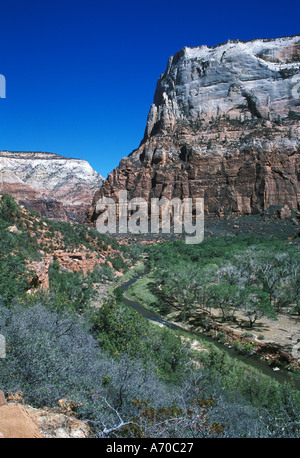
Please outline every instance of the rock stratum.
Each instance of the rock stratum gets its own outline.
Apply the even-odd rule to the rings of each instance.
[[[205,46],[193,48],[186,47],[170,58],[166,70],[158,80],[153,103],[150,109],[144,136],[139,147],[128,156],[122,159],[118,167],[112,171],[94,197],[93,202],[87,213],[88,221],[95,221],[98,215],[96,206],[100,197],[111,197],[117,200],[119,190],[128,190],[129,198],[142,197],[147,200],[164,197],[170,198],[204,197],[205,214],[216,216],[230,215],[241,216],[258,213],[265,210],[272,205],[287,206],[291,209],[299,209],[300,85],[300,36],[272,39],[256,39],[249,42],[231,41],[212,48]]]
[[[67,158],[53,153],[31,152],[18,152],[0,151],[0,194],[9,193],[21,204],[32,210],[36,211],[46,218],[81,222],[85,221],[85,214],[96,191],[101,186],[103,178],[84,160]]]

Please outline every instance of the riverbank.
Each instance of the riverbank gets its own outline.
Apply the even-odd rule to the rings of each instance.
[[[237,333],[236,331],[213,322],[209,323],[206,321],[205,326],[196,326],[191,323],[183,323],[176,320],[176,314],[161,315],[153,305],[155,297],[149,287],[151,283],[151,278],[149,278],[149,272],[144,274],[140,265],[139,273],[132,275],[130,281],[118,282],[123,291],[124,297],[128,305],[133,307],[149,319],[169,326],[178,332],[184,331],[189,334],[191,341],[196,338],[205,339],[205,342],[212,343],[220,350],[225,351],[244,362],[253,366],[282,383],[287,382],[294,383],[300,390],[300,380],[297,376],[298,366],[294,358],[275,344],[271,344],[268,342],[255,342],[252,338],[242,335],[242,332]],[[201,341],[199,347],[203,349],[203,345]]]

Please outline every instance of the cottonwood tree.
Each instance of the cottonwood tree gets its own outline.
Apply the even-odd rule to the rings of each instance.
[[[210,285],[207,289],[207,295],[215,307],[220,309],[222,318],[222,321],[226,321],[229,316],[230,311],[232,318],[236,309],[240,306],[241,298],[240,293],[240,289],[235,285],[230,284],[225,282],[219,282],[221,283]]]
[[[249,323],[249,327],[252,328],[255,322],[260,318],[264,316],[267,316],[271,318],[275,318],[275,312],[270,302],[268,294],[260,289],[253,287],[249,286],[244,289],[242,296],[242,310],[245,314],[248,319]]]
[[[167,277],[165,276],[160,287],[156,289],[162,300],[167,302],[174,308],[178,308],[180,312],[180,318],[184,321],[189,319],[196,304],[197,294],[199,287],[199,282],[197,278],[197,272],[195,267],[191,266],[190,268],[182,270],[177,270],[169,272]]]

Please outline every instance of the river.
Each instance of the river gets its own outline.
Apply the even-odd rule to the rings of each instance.
[[[270,377],[280,383],[290,383],[298,390],[300,390],[300,379],[295,378],[289,371],[282,369],[275,371],[268,365],[268,363],[262,360],[256,355],[248,355],[242,354],[236,350],[228,347],[208,336],[203,333],[184,329],[179,326],[164,320],[156,313],[146,308],[136,301],[128,299],[124,296],[123,301],[124,305],[131,307],[147,319],[160,323],[173,329],[183,331],[200,338],[204,341],[211,343],[221,350],[227,353],[232,357],[259,370],[264,374]],[[145,271],[135,275],[129,280],[123,283],[120,287],[125,294],[129,287],[145,274]]]

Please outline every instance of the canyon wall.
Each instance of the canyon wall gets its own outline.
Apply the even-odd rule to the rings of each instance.
[[[228,214],[239,216],[258,213],[273,205],[287,205],[292,209],[297,209],[299,204],[300,96],[299,90],[300,72],[300,36],[274,39],[253,40],[249,42],[231,41],[212,48],[204,46],[183,49],[169,59],[166,70],[158,80],[153,103],[150,109],[143,139],[139,147],[128,156],[122,159],[118,167],[113,170],[95,195],[87,214],[88,221],[95,221],[99,213],[96,208],[99,198],[103,196],[117,199],[119,190],[128,190],[129,198],[142,197],[146,199],[166,197],[204,197],[206,215],[221,216]]]

